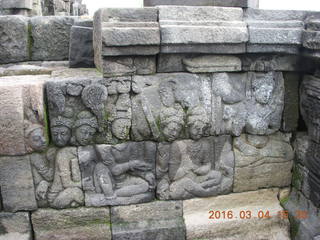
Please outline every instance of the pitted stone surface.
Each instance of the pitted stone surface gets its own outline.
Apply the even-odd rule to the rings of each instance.
[[[29,54],[28,49],[29,45],[28,30],[28,18],[20,16],[0,16],[0,62],[1,64],[6,63],[25,61],[29,59]],[[8,0],[4,0],[5,2]]]
[[[76,18],[70,17],[64,17],[50,16],[48,17],[34,17],[30,20],[32,36],[32,60],[41,60],[43,61],[48,60],[55,61],[60,60],[64,60],[68,59],[69,55],[69,50],[70,34],[71,28]]]
[[[137,205],[114,207],[111,208],[112,232],[112,240],[139,239],[144,240],[155,239],[171,240],[172,239],[181,240],[185,239],[185,227],[182,216],[183,212],[182,206],[182,202],[178,201],[158,201],[156,202]]]
[[[279,239],[290,240],[289,230],[290,226],[288,219],[282,219],[278,216],[278,212],[283,210],[277,198],[278,189],[269,189],[244,193],[230,194],[229,195],[203,199],[197,199],[187,200],[183,202],[184,216],[187,232],[187,239],[193,240],[194,239],[250,239]],[[260,219],[258,217],[259,210],[265,213],[269,212],[270,218]],[[240,212],[245,212],[246,219],[240,218]],[[227,217],[228,211],[232,211],[232,217]],[[215,217],[215,213],[220,211],[220,217]],[[223,211],[225,211],[225,219],[223,216]],[[246,214],[251,214],[250,217]],[[213,213],[209,211],[214,211]]]
[[[275,135],[265,136],[243,135],[235,139],[233,144],[235,155],[235,170],[233,192],[241,192],[255,190],[262,188],[279,187],[285,187],[290,185],[291,181],[291,172],[294,156],[294,152],[290,144],[290,136],[279,133],[273,134]]]
[[[0,182],[3,210],[8,212],[27,211],[32,211],[37,209],[37,205],[35,197],[35,192],[32,175],[29,156],[21,156],[17,157],[0,157]]]
[[[161,199],[188,199],[198,197],[207,197],[230,193],[232,190],[234,166],[234,157],[231,145],[231,138],[227,136],[216,137],[204,138],[197,141],[188,140],[182,141],[176,141],[171,144],[167,143],[161,143],[158,145],[156,170],[157,174],[157,197]]]
[[[211,6],[232,7],[241,7],[245,8],[249,7],[256,8],[259,6],[259,0],[195,0],[144,0],[144,7],[149,6],[168,5],[172,5],[193,6]]]
[[[60,210],[46,209],[42,209],[35,212],[31,215],[35,239],[38,240],[46,239],[57,240],[111,240],[110,217],[109,208],[78,208],[76,209]]]
[[[0,227],[1,225],[0,234],[0,239],[3,240],[30,240],[32,235],[29,213],[11,213],[1,212],[0,215]]]
[[[7,9],[27,9],[31,10],[32,9],[32,5],[33,1],[31,0],[0,0],[0,8]]]
[[[86,206],[92,206],[123,205],[152,201],[154,198],[155,184],[155,166],[156,144],[152,142],[131,142],[115,145],[100,145],[80,147],[79,152],[80,167],[82,174],[82,183],[85,194],[85,200]]]

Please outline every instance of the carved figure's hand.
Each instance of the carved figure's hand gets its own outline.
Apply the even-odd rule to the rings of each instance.
[[[151,167],[149,166],[150,165],[140,160],[134,160],[130,162],[130,168],[134,170],[147,171],[151,170]]]

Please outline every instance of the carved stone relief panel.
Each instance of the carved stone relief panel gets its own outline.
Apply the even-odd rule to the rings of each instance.
[[[172,143],[159,143],[157,154],[156,166],[157,186],[157,197],[160,199],[186,199],[198,197],[203,197],[214,196],[222,194],[226,194],[232,191],[234,164],[234,156],[231,145],[231,137],[227,136],[221,136],[219,137],[213,137],[203,138],[199,140],[187,140],[175,141]]]
[[[61,147],[68,145],[84,146],[96,143],[115,143],[119,140],[128,140],[131,126],[131,102],[129,93],[131,89],[131,78],[115,78],[113,79],[97,79],[91,80],[87,79],[77,80],[52,81],[47,84],[48,99],[49,107],[51,133],[53,142],[56,146]]]
[[[60,149],[52,147],[48,149],[46,153],[41,154],[39,153],[35,153],[30,156],[32,171],[35,187],[35,191],[38,207],[49,207],[58,209],[74,207],[78,207],[84,205],[84,195],[82,189],[81,176],[78,157],[77,148],[73,147],[69,147]]]
[[[82,174],[82,182],[85,193],[85,200],[86,206],[125,205],[151,201],[154,199],[155,185],[155,166],[156,144],[152,142],[128,142],[116,145],[100,145],[79,147],[79,152],[80,166]]]

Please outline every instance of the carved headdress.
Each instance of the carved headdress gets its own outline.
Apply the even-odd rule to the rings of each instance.
[[[98,123],[96,117],[94,115],[87,111],[83,111],[78,114],[77,119],[74,125],[75,128],[77,128],[83,125],[87,125],[93,128],[98,129]]]

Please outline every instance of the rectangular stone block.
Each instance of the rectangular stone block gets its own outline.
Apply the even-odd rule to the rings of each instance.
[[[289,186],[291,182],[291,172],[294,156],[294,152],[290,144],[290,136],[279,132],[275,134],[268,136],[240,135],[242,136],[234,139],[233,145],[235,154],[235,171],[233,191],[236,192],[241,192],[255,190],[262,188],[283,187]]]
[[[118,56],[114,57],[110,56],[111,57],[104,57],[103,60],[103,73],[104,77],[108,77],[127,76],[138,74],[139,75],[146,75],[155,74],[156,72],[156,57],[154,56]]]
[[[248,43],[247,46],[247,52],[250,53],[274,53],[289,54],[293,54],[298,55],[300,52],[300,47],[299,45],[277,44],[252,44]]]
[[[1,195],[3,207],[3,210],[8,212],[25,211],[32,211],[37,209],[37,205],[35,197],[35,192],[31,169],[29,156],[21,156],[17,157],[0,157],[0,181]]]
[[[0,126],[0,155],[21,155],[36,151],[41,151],[45,148],[47,144],[46,121],[45,116],[44,93],[44,82],[50,77],[47,75],[40,75],[36,76],[20,76],[4,77],[0,78],[0,104],[1,108],[0,113],[1,117]]]
[[[69,56],[70,30],[73,24],[74,24],[75,18],[71,17],[55,16],[50,16],[48,17],[35,17],[31,18],[30,22],[31,26],[32,42],[32,60],[36,61],[39,60],[44,61],[48,61],[67,60]]]
[[[246,25],[243,21],[243,13],[242,9],[230,8],[206,7],[163,6],[159,6],[159,18],[161,33],[161,52],[171,53],[178,52],[184,52],[184,53],[197,51],[191,47],[208,44],[211,47],[205,46],[207,50],[212,49],[206,53],[226,53],[216,45],[224,45],[227,49],[228,44],[237,46],[236,51],[239,51],[240,45],[248,41],[248,34]],[[215,48],[220,49],[216,52]]]
[[[42,209],[35,212],[31,215],[34,233],[35,240],[49,239],[54,240],[68,240],[72,239],[85,240],[111,240],[110,217],[109,208],[76,208],[78,209],[59,210],[61,211],[50,209]]]
[[[186,226],[188,240],[199,239],[212,239],[216,240],[225,239],[282,239],[289,240],[290,236],[289,232],[290,224],[287,219],[281,219],[278,212],[283,210],[279,203],[277,196],[280,191],[277,189],[270,189],[237,194],[232,194],[204,199],[196,199],[188,200],[183,202],[184,218]],[[267,213],[271,217],[263,218]]]
[[[231,145],[231,137],[225,136],[204,138],[196,141],[191,140],[177,141],[170,143],[161,143],[158,145],[156,170],[157,176],[157,197],[162,200],[173,199],[178,200],[199,197],[206,197],[220,195],[230,193],[232,190],[234,166],[234,157]]]
[[[57,78],[47,83],[47,93],[51,134],[53,143],[59,147],[71,145],[79,145],[83,146],[95,143],[110,143],[114,144],[123,140],[129,140],[131,125],[131,100],[130,96],[131,86],[131,77],[119,77],[104,79],[92,76],[93,77],[73,78]]]
[[[0,0],[0,8],[7,9],[27,9],[31,10],[32,8],[33,1],[31,0]]]
[[[150,6],[167,5],[171,5],[192,6],[212,6],[231,7],[239,7],[248,8],[246,7],[258,8],[259,4],[259,0],[144,0],[144,5],[145,7]]]
[[[93,207],[112,205],[126,205],[152,201],[154,199],[155,183],[155,166],[156,144],[152,142],[131,142],[115,145],[101,145],[79,147],[80,166],[82,174],[82,183],[85,194],[85,200],[86,206],[95,206]]]
[[[77,207],[84,205],[84,195],[82,190],[81,177],[77,148],[73,147],[57,149],[59,148],[50,147],[45,153],[35,153],[30,155],[33,179],[35,187],[35,191],[38,207],[47,208],[49,207],[59,209]]]
[[[11,240],[15,239],[24,240],[28,240],[32,238],[32,231],[30,221],[29,213],[11,213],[1,212],[0,215],[0,222],[1,226],[0,233],[0,239],[3,240]]]
[[[77,22],[72,26],[70,34],[70,38],[69,61],[69,67],[94,67],[94,61],[93,38],[93,21],[81,21]]]
[[[28,36],[28,18],[21,16],[0,16],[0,37],[1,35],[0,42],[1,42],[0,49],[0,64],[16,62],[25,61],[29,59],[29,50],[30,40]],[[2,0],[6,2],[8,0]]]
[[[185,227],[182,216],[183,212],[182,206],[182,202],[178,201],[159,201],[145,204],[128,206],[112,207],[111,209],[112,231],[112,240],[137,239],[145,240],[154,239],[158,239],[168,240],[172,239],[181,240],[185,239]]]

